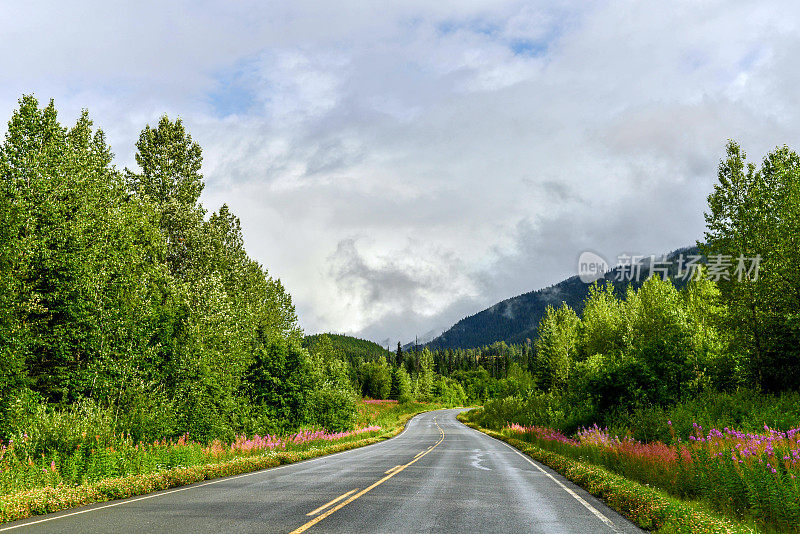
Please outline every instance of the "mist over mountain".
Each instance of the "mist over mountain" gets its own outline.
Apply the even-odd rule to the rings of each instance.
[[[573,276],[551,286],[519,295],[502,301],[473,315],[464,318],[425,345],[432,349],[437,348],[471,348],[485,346],[498,341],[509,343],[523,343],[528,339],[532,340],[536,338],[538,325],[548,306],[559,306],[562,302],[573,308],[577,313],[581,312],[591,283],[585,283],[577,276]],[[631,267],[616,266],[606,273],[603,279],[613,284],[619,294],[623,295],[627,286],[639,287],[650,275],[649,257],[639,261],[640,277],[627,281],[623,270]],[[684,247],[666,254],[662,257],[669,265],[669,276],[677,287],[684,287],[687,282],[682,276],[678,276],[678,261],[681,255],[685,257],[700,254],[698,247]]]

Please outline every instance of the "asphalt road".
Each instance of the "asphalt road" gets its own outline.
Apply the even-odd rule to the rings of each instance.
[[[245,532],[252,533],[279,532],[395,533],[442,532],[467,533],[537,532],[558,533],[644,532],[583,490],[547,468],[535,463],[509,446],[463,425],[454,418],[458,410],[443,410],[422,414],[411,420],[401,435],[379,444],[254,473],[194,484],[189,486],[0,525],[0,532],[26,533],[116,533],[133,532],[194,533]]]

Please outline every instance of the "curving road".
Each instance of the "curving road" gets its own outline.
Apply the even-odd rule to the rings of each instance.
[[[439,532],[469,533],[535,532],[559,533],[644,532],[593,497],[549,469],[535,463],[506,444],[464,426],[454,418],[460,410],[441,410],[422,414],[411,420],[402,435],[378,444],[268,470],[204,482],[134,498],[80,508],[0,526],[0,532],[31,533],[57,532],[62,533],[159,532],[167,533],[276,532],[398,533]]]

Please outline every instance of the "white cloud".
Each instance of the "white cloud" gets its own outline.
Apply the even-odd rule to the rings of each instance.
[[[4,2],[0,13],[0,110],[8,118],[20,94],[33,91],[42,99],[54,97],[64,120],[73,120],[84,106],[107,132],[120,165],[130,165],[138,130],[164,113],[182,117],[204,150],[207,186],[202,200],[210,210],[226,201],[242,219],[248,249],[289,287],[306,330],[358,332],[379,341],[409,340],[512,295],[542,287],[574,273],[576,256],[586,247],[614,257],[621,252],[655,253],[690,244],[702,235],[704,204],[727,138],[737,138],[756,158],[777,144],[800,145],[797,51],[798,8],[794,2],[688,1],[661,5],[620,0],[600,2],[413,2],[396,3],[230,2],[139,3],[120,10],[105,2]]]

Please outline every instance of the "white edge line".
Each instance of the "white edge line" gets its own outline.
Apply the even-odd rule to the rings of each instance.
[[[346,453],[357,451],[366,447],[359,447],[325,455],[293,463],[231,476],[224,477],[205,482],[197,483],[174,489],[157,491],[143,496],[128,498],[124,500],[56,516],[5,527],[0,527],[0,532],[8,531],[78,515],[118,506],[175,493],[232,480],[278,470],[329,458]],[[410,418],[405,424],[402,433],[371,445],[379,445],[390,441],[403,435],[408,428],[409,424],[414,418],[428,412],[423,412]]]
[[[611,520],[576,493],[536,463],[530,458],[517,449],[505,442],[462,424],[464,426],[482,435],[492,439],[504,445],[520,456],[529,463],[552,480],[566,492],[573,497],[599,519],[616,533],[623,534],[615,524]]]

